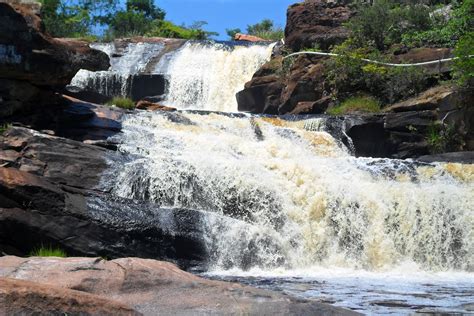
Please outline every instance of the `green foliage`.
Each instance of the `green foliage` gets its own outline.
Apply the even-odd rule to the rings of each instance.
[[[403,34],[413,31],[421,31],[428,30],[431,25],[430,12],[428,7],[417,3],[412,3],[402,4],[398,1],[392,0],[378,0],[371,4],[367,2],[362,2],[358,4],[356,10],[358,14],[348,22],[348,27],[353,31],[352,36],[359,47],[374,47],[381,51],[395,43],[399,43]]]
[[[247,25],[247,34],[259,37],[263,39],[270,40],[274,40],[276,41],[282,39],[284,36],[284,30],[280,27],[274,26],[274,22],[269,19],[265,19],[260,22],[252,25]]]
[[[188,28],[183,26],[179,26],[169,21],[155,21],[153,26],[150,31],[145,34],[146,36],[159,37],[174,38],[189,39],[202,40],[207,39],[211,36],[215,35],[218,33],[210,32],[206,31],[200,28]]]
[[[358,48],[353,39],[350,39],[332,49],[334,53],[340,54],[340,56],[330,58],[326,63],[328,84],[336,98],[344,98],[349,96],[355,91],[359,91],[367,93],[376,97],[385,103],[393,103],[402,99],[416,94],[424,90],[428,84],[428,77],[425,73],[422,68],[410,67],[388,67],[375,64],[370,64],[360,59],[365,58],[374,60],[385,61],[385,59],[381,52],[374,48]]]
[[[109,23],[109,28],[108,33],[114,37],[129,37],[143,35],[151,30],[152,26],[152,20],[146,16],[144,12],[128,11],[120,11],[110,18]]]
[[[472,57],[474,54],[474,30],[464,35],[459,41],[456,46],[455,55],[458,59],[454,63],[454,78],[456,78],[459,85],[464,86],[470,86],[474,85],[474,57]]]
[[[80,6],[69,6],[59,0],[41,0],[42,6],[43,4],[42,11],[43,21],[48,32],[54,37],[78,37],[90,35],[90,30],[92,22],[88,10]]]
[[[352,97],[347,99],[337,106],[328,110],[327,113],[331,115],[342,115],[350,113],[358,112],[371,113],[375,113],[380,111],[381,105],[379,101],[374,98],[370,96],[359,96],[357,97]]]
[[[154,2],[149,0],[127,0],[126,3],[126,10],[129,12],[135,12],[143,14],[146,18],[162,20],[165,18],[166,13],[161,9],[155,6]]]
[[[46,246],[41,246],[41,247],[34,250],[30,253],[30,256],[41,257],[59,257],[63,258],[67,257],[67,256],[66,252],[61,249],[57,248],[52,248],[51,246],[45,247]]]
[[[0,135],[1,135],[9,129],[12,125],[7,123],[3,124],[0,124]]]
[[[454,9],[449,18],[446,18],[432,13],[432,21],[431,28],[427,29],[413,30],[407,33],[402,36],[402,43],[410,47],[432,46],[437,47],[454,47],[459,39],[474,28],[474,0],[465,0],[460,4],[453,3]]]
[[[234,40],[235,39],[235,35],[242,32],[240,28],[236,28],[232,29],[226,29],[226,32],[229,37],[230,40]]]
[[[107,105],[112,106],[114,106],[125,109],[133,109],[135,108],[135,104],[134,101],[128,98],[118,97],[114,97],[113,99],[108,102],[107,101]]]
[[[456,151],[460,150],[462,148],[463,142],[461,135],[459,135],[453,125],[445,125],[440,122],[436,122],[428,127],[426,138],[430,148],[430,153],[435,154]]]

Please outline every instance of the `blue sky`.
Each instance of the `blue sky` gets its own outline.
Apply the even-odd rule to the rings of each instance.
[[[156,5],[164,9],[167,14],[166,19],[178,24],[184,23],[188,25],[195,21],[207,21],[208,23],[206,30],[220,33],[219,39],[227,39],[225,28],[241,28],[244,32],[247,25],[256,23],[266,18],[272,19],[277,26],[284,27],[286,22],[286,12],[288,6],[299,1],[297,0],[156,0]]]

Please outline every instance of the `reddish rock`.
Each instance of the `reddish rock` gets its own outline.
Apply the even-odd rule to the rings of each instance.
[[[419,63],[423,62],[434,61],[448,58],[453,57],[452,53],[452,49],[448,48],[416,48],[408,51],[404,53],[393,56],[392,61],[395,63]],[[424,71],[430,74],[446,73],[451,71],[452,63],[450,62],[446,62],[423,66]]]
[[[171,107],[170,107],[144,100],[140,100],[142,101],[137,102],[136,107],[138,109],[152,111],[168,111],[170,112],[175,111],[178,109]]]
[[[34,310],[45,305],[49,298],[59,306],[60,299],[70,303],[69,308],[90,310],[95,307],[94,303],[101,299],[104,304],[95,315],[115,309],[120,312],[134,313],[127,305],[146,315],[169,315],[180,314],[193,315],[200,314],[237,315],[355,315],[356,313],[328,305],[301,299],[294,299],[286,295],[226,282],[207,280],[183,271],[171,263],[135,258],[128,258],[106,261],[100,258],[20,258],[19,257],[0,257],[0,276],[12,279],[21,279],[36,283],[31,286],[35,293],[45,293],[48,299],[44,302],[33,299],[27,301]],[[2,285],[7,298],[16,296],[8,290],[9,286]],[[77,295],[77,305],[69,300],[70,295]],[[83,292],[84,297],[78,296],[78,291]],[[23,304],[24,300],[18,300],[18,304]],[[64,289],[62,292],[55,289]],[[58,294],[64,293],[62,297]]]
[[[57,287],[53,285],[46,285],[33,282],[16,279],[4,278],[0,278],[0,314],[5,315],[30,315],[34,314],[49,315],[125,315],[129,316],[141,314],[121,302],[111,300],[95,295],[90,294],[83,292]]]
[[[234,40],[238,41],[242,41],[255,42],[268,41],[266,40],[256,36],[245,34],[238,33],[234,36]]]
[[[316,0],[307,0],[288,7],[287,15],[287,23],[285,31],[285,43],[294,51],[298,51],[304,48],[310,48],[318,45],[321,49],[326,50],[332,46],[340,43],[346,39],[350,31],[343,27],[343,23],[347,22],[353,13],[346,5],[348,1],[344,1],[338,0],[334,1]]]

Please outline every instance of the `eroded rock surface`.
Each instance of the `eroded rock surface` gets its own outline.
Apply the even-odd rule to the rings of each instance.
[[[173,264],[154,260],[128,258],[106,261],[100,258],[34,258],[0,257],[0,300],[11,300],[20,287],[34,290],[34,293],[44,293],[45,301],[39,302],[33,298],[16,294],[17,300],[13,308],[20,306],[20,311],[30,302],[30,310],[44,311],[43,306],[52,299],[54,308],[69,308],[62,312],[69,311],[74,312],[80,311],[89,312],[98,309],[91,314],[110,314],[116,310],[118,314],[171,315],[347,315],[357,314],[337,307],[301,299],[297,299],[284,295],[227,282],[207,280],[183,271]],[[77,298],[78,304],[68,304],[72,298]],[[93,305],[102,300],[103,305]]]
[[[51,38],[45,31],[43,23],[34,10],[29,6],[11,3],[11,4],[0,2],[0,81],[1,85],[0,92],[0,118],[21,112],[27,112],[45,105],[58,104],[60,100],[54,93],[67,85],[79,69],[104,70],[109,67],[108,56],[102,52],[90,49],[85,42],[74,40]]]

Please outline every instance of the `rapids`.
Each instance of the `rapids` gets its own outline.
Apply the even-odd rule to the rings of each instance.
[[[409,160],[357,158],[352,155],[351,143],[343,129],[335,130],[327,117],[289,117],[283,118],[232,113],[237,109],[235,95],[270,56],[273,45],[235,45],[207,42],[188,42],[177,50],[167,53],[152,68],[148,61],[163,50],[159,45],[133,44],[122,57],[117,57],[107,75],[79,73],[75,82],[86,82],[92,78],[125,77],[129,74],[147,70],[167,76],[168,84],[164,102],[182,110],[175,112],[133,112],[123,119],[123,132],[113,139],[120,144],[119,151],[129,158],[124,163],[111,165],[102,183],[120,198],[149,201],[165,207],[187,208],[205,213],[204,235],[208,257],[205,276],[216,278],[231,279],[300,296],[318,299],[367,313],[385,313],[404,314],[417,310],[468,312],[474,299],[474,165],[443,163],[427,164]],[[110,45],[96,46],[115,57]],[[126,79],[119,90],[127,90]],[[103,88],[109,87],[104,78]]]

